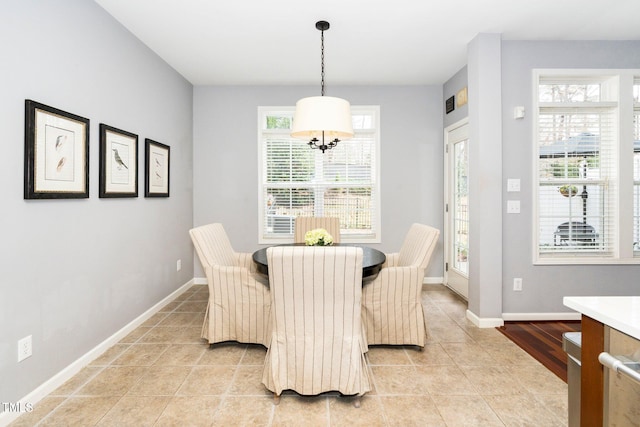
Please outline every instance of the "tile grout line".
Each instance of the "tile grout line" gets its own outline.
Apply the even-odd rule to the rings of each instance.
[[[512,414],[501,409],[502,417],[486,399],[495,400],[491,394],[487,395],[480,393],[477,385],[471,382],[470,372],[466,372],[462,369],[463,361],[459,361],[455,358],[456,354],[450,355],[456,346],[450,346],[447,352],[445,344],[468,344],[476,346],[495,361],[494,352],[488,352],[487,348],[492,344],[490,335],[473,330],[464,322],[459,306],[456,310],[456,304],[450,304],[444,308],[441,303],[448,302],[439,295],[434,299],[427,293],[422,299],[424,310],[428,306],[431,311],[432,315],[436,317],[436,324],[439,334],[428,334],[431,344],[439,346],[432,349],[438,353],[443,352],[454,364],[444,363],[420,365],[420,361],[426,362],[428,358],[412,357],[407,346],[400,348],[404,360],[408,359],[407,363],[396,364],[398,360],[384,352],[375,354],[376,359],[382,361],[389,361],[393,363],[380,363],[372,366],[367,353],[367,364],[372,382],[372,387],[377,394],[367,396],[373,408],[380,412],[379,422],[385,425],[390,425],[391,414],[399,409],[393,406],[393,400],[386,400],[387,398],[402,397],[413,398],[428,397],[433,406],[433,416],[437,415],[443,424],[450,426],[453,421],[451,411],[447,412],[446,406],[437,406],[430,391],[420,394],[408,393],[380,394],[378,387],[378,380],[384,379],[373,375],[372,367],[404,367],[411,367],[415,370],[422,366],[455,366],[457,370],[461,372],[465,379],[470,382],[475,392],[473,396],[479,397],[490,412],[483,412],[492,414],[501,425],[505,425],[510,419]],[[66,396],[49,396],[54,397],[60,397],[64,399],[36,422],[38,426],[45,424],[47,420],[52,420],[51,414],[67,402],[73,397],[86,397],[76,394],[85,386],[108,367],[116,367],[112,364],[127,351],[135,345],[151,345],[164,344],[168,345],[160,353],[151,365],[144,365],[148,368],[153,367],[173,345],[196,344],[189,336],[189,332],[178,334],[181,338],[177,340],[169,337],[169,341],[155,342],[139,342],[146,336],[154,330],[159,331],[160,323],[167,320],[171,315],[180,313],[176,318],[191,318],[187,313],[200,313],[195,309],[199,304],[194,304],[189,307],[189,311],[175,311],[186,303],[203,301],[200,288],[192,288],[196,289],[174,306],[172,310],[165,312],[165,316],[159,316],[156,325],[144,327],[149,329],[130,343],[119,342],[116,344],[127,344],[122,350],[112,358],[108,365],[94,366],[97,370]],[[210,421],[220,418],[221,414],[226,414],[222,409],[225,401],[230,398],[263,397],[269,398],[267,396],[242,393],[238,395],[231,394],[232,387],[241,374],[240,370],[243,366],[243,361],[249,361],[249,346],[244,345],[240,358],[234,365],[233,374],[223,393],[216,396],[219,398],[217,406],[212,413]],[[208,354],[206,348],[195,360],[187,359],[190,363],[181,366],[189,367],[190,371],[182,380],[172,395],[165,395],[169,398],[153,422],[153,425],[158,425],[160,419],[173,400],[177,397],[177,393],[184,384],[189,375],[197,366],[205,366],[197,364]],[[554,401],[551,395],[533,394],[519,378],[518,383],[526,392],[534,398],[536,402],[546,408],[549,402],[553,403]],[[332,400],[328,398],[336,396],[325,396],[323,398],[327,427],[332,425]],[[272,404],[268,412],[264,412],[266,425],[272,426],[276,421],[277,408]],[[554,411],[547,409],[550,418],[561,423],[566,420],[561,419],[561,413],[557,411],[561,406],[556,406]],[[129,388],[101,418],[102,421],[106,415],[129,394],[130,389],[136,385],[129,386]],[[194,316],[187,325],[178,325],[184,332],[196,325],[198,316]],[[454,334],[443,334],[442,332],[447,326],[445,320],[454,324],[450,327],[457,328]],[[166,366],[174,366],[173,363],[178,363],[177,359]],[[465,360],[470,361],[471,353],[469,356],[465,356]],[[336,423],[340,423],[342,419],[335,419]],[[136,384],[142,381],[142,377],[137,380]],[[449,416],[449,420],[445,419],[444,414]],[[215,359],[209,362],[215,364]],[[428,329],[434,326],[429,324]],[[477,365],[468,365],[472,368]],[[168,327],[177,325],[164,325]],[[560,396],[564,393],[556,393]],[[444,398],[448,395],[440,395]],[[481,364],[476,366],[485,366]],[[339,411],[335,413],[343,413]]]

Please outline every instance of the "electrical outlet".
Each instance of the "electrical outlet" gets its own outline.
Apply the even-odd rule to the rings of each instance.
[[[522,278],[514,278],[513,285],[513,290],[516,291],[522,291]]]
[[[178,261],[177,259],[176,270],[176,271],[180,271],[181,269],[181,259],[179,259]]]
[[[30,335],[18,341],[18,362],[20,362],[32,355],[32,336]]]
[[[507,213],[512,214],[519,214],[520,212],[520,201],[518,200],[508,200],[507,203]]]
[[[521,190],[520,185],[520,179],[515,178],[511,178],[507,180],[507,192],[518,192]]]

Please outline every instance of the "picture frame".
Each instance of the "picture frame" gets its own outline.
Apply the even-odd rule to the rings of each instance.
[[[467,87],[463,88],[457,92],[456,97],[456,107],[460,108],[461,107],[467,104],[468,100],[468,91]]]
[[[448,114],[455,110],[455,106],[454,101],[455,97],[453,96],[452,96],[446,100],[445,103],[445,108],[446,114]]]
[[[138,197],[138,135],[101,123],[99,124],[100,145],[99,176],[99,198],[107,198]]]
[[[170,179],[170,148],[169,146],[147,138],[145,141],[145,197],[169,197]]]
[[[54,199],[89,198],[89,119],[31,100],[25,100],[25,136],[24,199]]]

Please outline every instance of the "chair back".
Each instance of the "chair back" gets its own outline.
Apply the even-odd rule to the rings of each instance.
[[[363,249],[356,247],[275,246],[267,249],[271,302],[272,333],[263,373],[263,384],[279,396],[283,390],[292,390],[305,395],[313,395],[334,390],[346,394],[362,394],[370,390],[370,382],[363,352],[367,350],[362,334],[361,311]]]
[[[431,257],[434,251],[439,237],[440,231],[437,229],[426,225],[414,223],[410,228],[401,247],[398,256],[398,266],[416,266],[423,269],[427,267]]]
[[[334,243],[340,243],[340,220],[336,217],[296,217],[295,220],[294,243],[305,243],[305,233],[308,231],[319,228],[324,228],[333,238]]]
[[[193,243],[197,254],[204,268],[214,265],[227,266],[231,266],[235,264],[234,251],[228,237],[221,223],[213,223],[194,228],[189,231]]]

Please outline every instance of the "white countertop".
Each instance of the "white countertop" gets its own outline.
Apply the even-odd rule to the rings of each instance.
[[[591,297],[563,297],[563,303],[564,305],[602,323],[640,340],[640,297],[634,296],[595,296]]]

